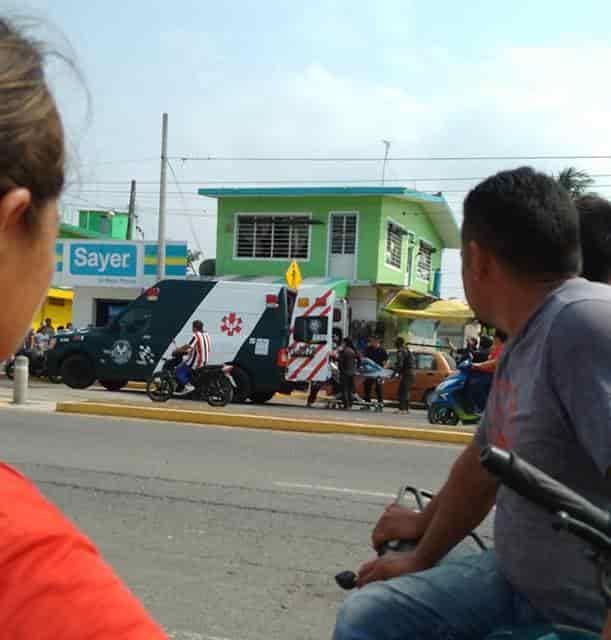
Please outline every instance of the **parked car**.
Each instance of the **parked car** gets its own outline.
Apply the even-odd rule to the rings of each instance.
[[[414,383],[410,390],[409,402],[414,404],[421,403],[427,405],[430,398],[437,385],[451,375],[456,369],[456,364],[454,360],[449,354],[431,349],[420,348],[416,349],[411,348],[414,364]],[[397,401],[398,395],[399,377],[389,378],[385,370],[380,367],[381,377],[385,378],[383,389],[383,397],[385,401]],[[357,376],[355,383],[356,391],[360,396],[364,396],[363,378]],[[393,369],[396,359],[396,350],[389,350],[389,356],[388,369]],[[376,366],[374,362],[367,366]],[[371,393],[375,396],[375,387]]]

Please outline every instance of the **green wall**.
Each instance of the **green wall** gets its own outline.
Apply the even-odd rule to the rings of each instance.
[[[312,220],[322,222],[311,226],[310,260],[298,260],[303,277],[323,277],[327,275],[328,231],[330,212],[358,212],[357,280],[375,281],[378,263],[381,198],[377,196],[365,197],[310,197],[309,198],[249,197],[219,199],[218,210],[216,270],[218,275],[238,274],[252,276],[283,275],[290,261],[286,260],[272,260],[234,259],[235,213],[260,213],[287,214],[300,213],[311,214]]]
[[[427,215],[419,204],[387,197],[319,196],[315,197],[255,197],[219,198],[218,211],[216,268],[218,275],[273,276],[283,276],[290,260],[278,260],[234,259],[235,214],[239,213],[248,214],[264,213],[281,214],[311,214],[312,220],[322,222],[311,226],[310,260],[298,260],[303,277],[325,277],[327,273],[329,217],[330,212],[358,212],[357,271],[357,280],[405,286],[407,282],[406,278],[408,253],[407,237],[404,237],[401,270],[391,267],[385,264],[386,232],[389,219],[414,234],[416,244],[413,251],[411,287],[426,294],[433,290],[435,270],[440,268],[442,248],[442,243]],[[416,261],[419,240],[424,240],[437,249],[433,256],[430,282],[426,282],[416,277]]]
[[[115,212],[114,216],[108,216],[108,211],[96,210],[79,210],[79,225],[82,229],[91,233],[100,234],[105,237],[117,240],[127,240],[128,214],[123,212]]]
[[[443,244],[427,215],[419,204],[388,197],[382,202],[381,230],[379,237],[380,248],[378,262],[378,282],[403,286],[407,286],[423,293],[430,293],[433,288],[435,271],[440,269]],[[406,230],[414,234],[415,246],[412,252],[412,264],[408,266],[408,237],[404,236],[403,240],[402,263],[400,270],[387,265],[385,261],[385,254],[387,225],[390,220]],[[416,269],[419,240],[423,240],[438,250],[432,255],[431,280],[427,282],[418,278]],[[409,270],[410,266],[412,274],[410,280],[405,279]]]

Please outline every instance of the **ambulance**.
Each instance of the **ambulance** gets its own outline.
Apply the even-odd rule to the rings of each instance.
[[[231,363],[237,388],[235,400],[265,403],[276,393],[287,393],[306,386],[312,381],[323,381],[329,378],[329,361],[334,335],[346,335],[349,315],[346,299],[337,299],[334,289],[322,284],[301,286],[296,292],[283,284],[248,281],[207,279],[193,280],[163,280],[145,291],[106,327],[82,330],[57,336],[56,346],[48,352],[49,375],[61,376],[65,384],[73,388],[83,389],[98,381],[109,390],[119,390],[130,381],[147,381],[177,347],[190,342],[193,320],[201,320],[211,339],[210,364]]]

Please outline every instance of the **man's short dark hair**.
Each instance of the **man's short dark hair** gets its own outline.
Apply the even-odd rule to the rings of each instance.
[[[583,263],[582,276],[588,280],[608,283],[611,279],[611,203],[607,200],[597,196],[584,196],[576,200],[576,205],[580,219],[580,229]]]
[[[565,276],[579,274],[581,263],[578,214],[569,193],[554,179],[529,167],[522,167],[514,170],[500,172],[488,178],[469,192],[464,203],[464,219],[462,227],[462,241],[464,247],[471,240],[490,251],[517,274],[535,276],[550,275]]]
[[[203,332],[203,328],[204,330],[203,324],[201,320],[196,320],[194,321],[193,322],[193,330],[200,332]]]

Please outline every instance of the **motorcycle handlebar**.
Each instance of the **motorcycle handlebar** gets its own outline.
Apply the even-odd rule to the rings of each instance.
[[[528,463],[512,452],[508,452],[493,446],[488,446],[483,449],[480,456],[481,463],[487,470],[500,479],[502,483],[529,500],[555,514],[562,512],[607,536],[611,536],[611,514],[594,505],[578,494],[532,465]]]

